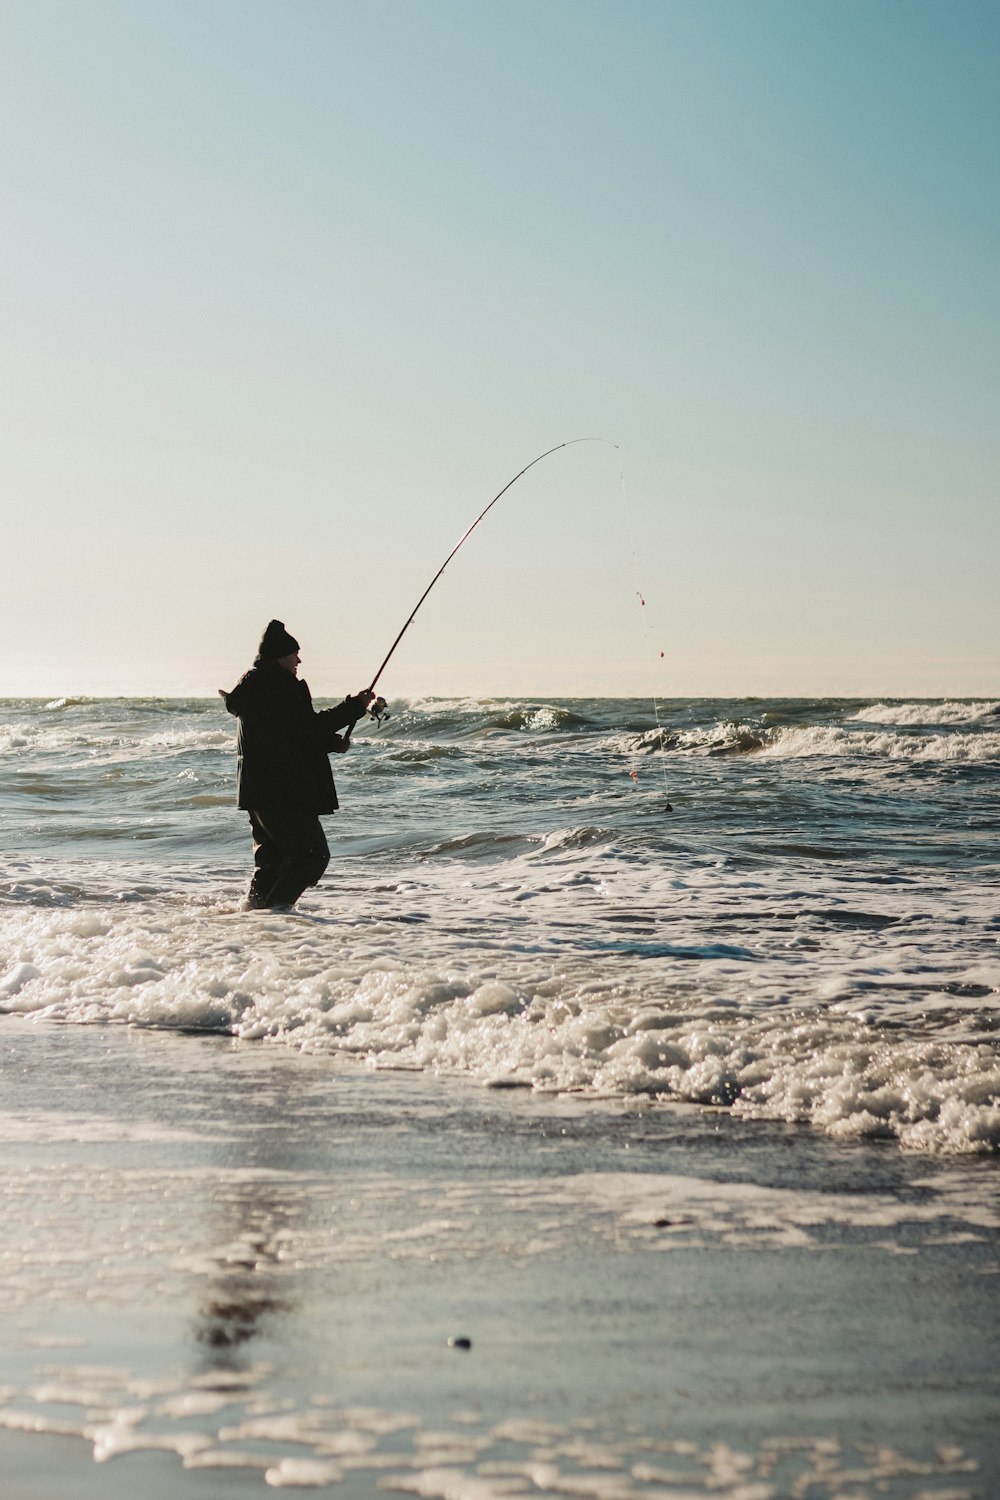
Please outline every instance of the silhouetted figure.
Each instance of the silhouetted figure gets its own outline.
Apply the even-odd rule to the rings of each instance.
[[[254,843],[255,871],[245,903],[247,909],[291,908],[307,886],[317,885],[329,861],[329,848],[319,815],[335,812],[338,801],[328,754],[347,751],[350,742],[337,732],[357,722],[376,695],[365,689],[331,710],[315,711],[307,683],[298,679],[299,645],[280,621],[271,620],[264,632],[255,662],[231,692],[219,691],[229,712],[239,718],[237,804],[249,813]]]

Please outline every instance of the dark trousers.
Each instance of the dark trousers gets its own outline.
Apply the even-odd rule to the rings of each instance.
[[[249,813],[254,843],[255,872],[247,895],[247,906],[252,909],[294,905],[305,888],[318,883],[329,862],[329,847],[319,818],[312,814],[290,811],[255,811]]]

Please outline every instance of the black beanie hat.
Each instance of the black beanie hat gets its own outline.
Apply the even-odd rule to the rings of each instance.
[[[299,651],[299,644],[289,633],[281,621],[271,619],[261,638],[258,655],[261,660],[278,660]]]

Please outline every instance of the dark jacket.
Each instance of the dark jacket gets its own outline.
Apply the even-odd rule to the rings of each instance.
[[[356,721],[364,710],[350,697],[332,710],[315,711],[307,684],[273,661],[259,659],[224,699],[228,711],[239,719],[237,744],[238,762],[237,801],[239,808],[258,811],[285,810],[321,814],[336,811],[338,800],[328,756],[331,751],[347,748],[337,731]]]

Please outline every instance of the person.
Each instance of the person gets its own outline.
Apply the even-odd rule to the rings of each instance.
[[[238,718],[237,755],[237,805],[249,813],[254,848],[254,873],[243,909],[290,909],[307,887],[317,885],[331,858],[320,816],[334,812],[339,804],[328,755],[349,749],[349,740],[338,732],[356,723],[376,696],[368,689],[348,697],[334,709],[316,711],[306,682],[298,678],[300,647],[281,621],[271,620],[264,630],[254,664],[231,691],[218,690],[229,712]]]

